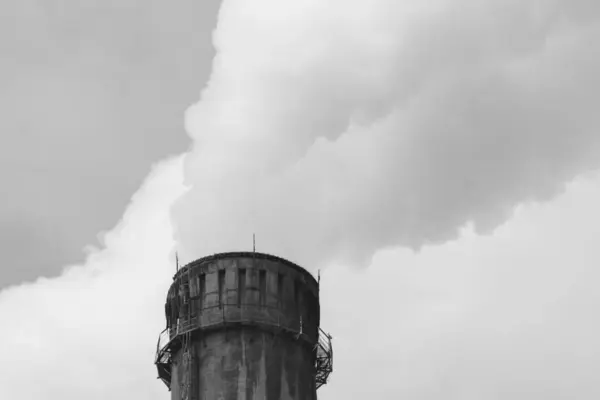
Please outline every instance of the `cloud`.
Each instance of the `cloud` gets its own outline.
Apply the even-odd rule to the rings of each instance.
[[[181,169],[182,157],[157,164],[131,202],[119,224],[103,237],[103,249],[91,250],[85,264],[68,267],[60,277],[50,279],[42,278],[33,283],[9,288],[0,292],[0,317],[3,322],[0,338],[3,348],[3,361],[0,365],[0,398],[21,400],[40,399],[105,399],[110,397],[156,399],[163,398],[165,388],[155,380],[156,373],[153,364],[154,351],[158,334],[164,327],[162,316],[164,297],[174,270],[172,254],[173,243],[168,206],[186,190],[182,184]],[[123,390],[123,397],[117,395]]]
[[[173,213],[177,240],[184,260],[223,250],[249,249],[256,232],[258,249],[282,255],[314,269],[333,261],[365,266],[376,249],[400,245],[415,248],[454,239],[460,227],[472,221],[478,232],[487,233],[507,219],[516,205],[527,200],[548,200],[562,191],[564,184],[580,173],[600,166],[599,120],[594,104],[598,103],[600,58],[593,50],[600,37],[600,5],[589,1],[442,1],[429,2],[380,0],[372,2],[266,1],[224,1],[214,38],[217,51],[211,78],[199,102],[187,111],[187,126],[195,145],[185,161],[185,180],[193,187],[176,205]]]
[[[334,335],[334,373],[329,384],[319,390],[319,398],[326,400],[366,396],[390,400],[404,397],[427,400],[440,399],[596,399],[600,394],[594,373],[600,362],[600,350],[597,339],[600,329],[595,314],[600,302],[595,285],[600,252],[596,243],[600,237],[600,171],[569,184],[564,194],[549,203],[519,206],[514,216],[488,237],[477,236],[470,227],[463,230],[459,239],[440,246],[425,246],[419,254],[403,248],[378,252],[367,271],[354,271],[335,264],[322,273],[321,299],[323,327]],[[60,278],[46,279],[0,292],[0,316],[5,328],[0,332],[4,361],[0,367],[0,397],[19,400],[48,399],[165,399],[170,395],[157,379],[152,362],[156,335],[164,327],[163,301],[172,273],[172,236],[168,206],[187,189],[182,184],[182,158],[158,165],[135,197],[120,223],[104,237],[105,249],[92,252],[84,266],[70,267]]]
[[[531,204],[520,206],[513,217],[488,237],[479,236],[467,228],[458,239],[440,246],[427,246],[419,253],[397,249],[379,252],[367,271],[352,271],[340,266],[329,268],[322,273],[321,299],[324,327],[334,335],[334,371],[330,384],[319,390],[319,398],[325,400],[368,397],[392,400],[400,398],[465,400],[486,399],[596,399],[600,394],[595,372],[600,364],[600,324],[595,316],[600,303],[596,283],[600,277],[597,267],[599,260],[600,216],[597,205],[600,201],[600,173],[569,184],[565,194],[548,204]]]

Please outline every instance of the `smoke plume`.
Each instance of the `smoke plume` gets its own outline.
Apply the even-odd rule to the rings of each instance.
[[[156,371],[152,364],[157,333],[164,329],[163,308],[164,300],[174,269],[169,256],[174,244],[168,210],[173,201],[185,191],[181,175],[182,161],[180,157],[157,164],[132,200],[119,224],[103,237],[103,249],[91,249],[85,264],[67,267],[60,277],[50,279],[42,278],[33,283],[8,288],[0,292],[0,318],[3,327],[0,331],[3,358],[0,364],[0,398],[19,400],[48,399],[164,399],[164,386],[155,379]]]
[[[377,249],[399,245],[415,248],[452,239],[465,223],[473,223],[479,233],[488,233],[510,216],[515,205],[523,201],[546,200],[562,191],[563,185],[579,173],[599,166],[600,152],[597,111],[600,59],[595,49],[600,33],[600,6],[593,1],[439,0],[433,2],[378,0],[366,2],[341,0],[327,1],[233,0],[223,2],[213,40],[217,50],[211,78],[198,103],[187,112],[187,127],[195,144],[185,160],[185,181],[193,187],[174,205],[173,214],[177,242],[184,261],[214,252],[252,248],[252,235],[256,232],[257,250],[286,256],[312,269],[336,260],[355,265],[365,264]]]

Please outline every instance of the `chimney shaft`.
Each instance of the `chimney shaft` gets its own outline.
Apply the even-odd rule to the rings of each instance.
[[[161,335],[157,349],[156,365],[161,379],[170,388],[172,400],[316,400],[316,389],[325,383],[331,370],[331,356],[330,337],[320,330],[319,286],[313,276],[302,268],[284,259],[261,253],[225,253],[199,259],[179,269],[169,290],[165,307],[167,328]]]

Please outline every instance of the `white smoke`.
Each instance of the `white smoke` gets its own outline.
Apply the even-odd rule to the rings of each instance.
[[[600,301],[597,283],[600,278],[600,249],[597,244],[600,236],[600,173],[589,179],[579,179],[568,185],[565,193],[549,203],[519,206],[513,218],[489,236],[477,236],[467,229],[459,239],[440,246],[426,246],[419,255],[401,248],[378,252],[367,272],[331,267],[324,271],[321,282],[321,304],[325,327],[334,334],[334,372],[330,383],[319,391],[320,399],[375,398],[379,399],[456,400],[531,400],[600,399],[600,388],[595,372],[600,366],[600,322],[596,316]]]
[[[3,346],[0,367],[0,398],[17,400],[50,399],[93,399],[119,398],[161,399],[166,389],[155,378],[156,372],[152,363],[158,334],[164,329],[163,308],[165,294],[175,268],[170,256],[174,244],[168,210],[173,201],[184,192],[181,170],[182,159],[180,157],[157,164],[139,191],[135,194],[120,223],[104,237],[105,247],[90,254],[84,265],[67,268],[61,276],[3,290],[0,294],[0,342]],[[123,397],[115,397],[122,390]]]
[[[186,261],[212,252],[250,249],[256,232],[258,250],[284,255],[310,268],[321,267],[334,260],[361,265],[379,248],[400,245],[418,248],[425,243],[439,243],[455,237],[460,226],[472,221],[480,232],[488,232],[507,218],[519,202],[532,199],[546,200],[561,191],[563,184],[581,172],[599,166],[598,102],[600,57],[594,49],[600,36],[600,5],[590,1],[461,0],[428,2],[379,0],[371,1],[251,1],[224,1],[214,39],[217,50],[211,79],[199,102],[188,111],[187,124],[195,145],[185,161],[185,179],[193,188],[177,203],[173,213],[179,247]]]

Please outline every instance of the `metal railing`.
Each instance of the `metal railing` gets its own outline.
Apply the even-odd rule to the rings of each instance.
[[[316,374],[315,378],[316,384],[316,389],[327,383],[329,376],[333,369],[333,350],[331,342],[332,337],[319,328],[319,337],[317,345],[315,365],[316,369]]]
[[[270,328],[290,334],[297,340],[301,339],[311,344],[315,349],[316,387],[317,389],[326,383],[332,371],[333,353],[331,342],[332,337],[326,333],[319,327],[316,338],[308,335],[304,330],[302,318],[297,318],[298,324],[286,324],[290,321],[296,320],[296,318],[280,318],[286,315],[279,307],[274,306],[251,304],[236,304],[226,303],[202,308],[201,314],[178,320],[176,324],[163,330],[159,336],[156,352],[155,363],[159,371],[159,378],[170,388],[170,369],[172,361],[172,350],[184,334],[198,330],[209,330],[233,324],[246,324],[257,325]],[[263,315],[254,311],[245,316],[243,311],[254,308],[278,310],[276,319],[272,315]],[[233,317],[225,310],[230,307],[239,310],[239,316]],[[212,319],[207,323],[203,323],[203,315]],[[219,319],[219,314],[213,311],[219,307],[222,311]]]
[[[157,344],[156,354],[155,359],[155,363],[166,363],[171,360],[164,358],[164,354],[166,349],[168,349],[171,340],[170,335],[169,328],[164,329],[159,336]]]
[[[172,339],[179,335],[198,329],[206,330],[229,324],[250,323],[258,324],[300,334],[307,340],[312,342],[318,338],[309,338],[303,328],[306,323],[298,313],[288,318],[289,312],[282,310],[279,306],[252,304],[222,303],[201,308],[200,313],[194,314],[188,314],[187,318],[179,318],[176,323],[170,327],[170,338]],[[271,310],[263,313],[256,310]]]

